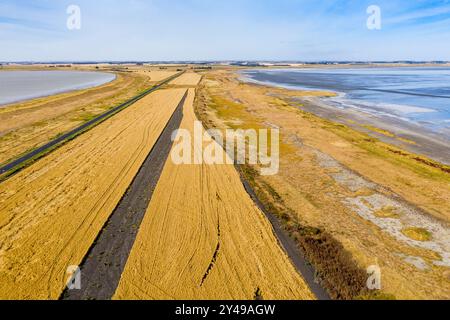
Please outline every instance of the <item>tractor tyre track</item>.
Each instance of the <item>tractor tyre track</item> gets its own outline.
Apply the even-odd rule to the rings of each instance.
[[[112,298],[118,285],[123,271],[134,243],[140,226],[172,147],[171,135],[173,131],[179,128],[183,115],[183,108],[187,95],[187,91],[166,126],[121,201],[113,212],[80,266],[82,283],[81,290],[65,290],[59,299],[66,300],[108,300]]]

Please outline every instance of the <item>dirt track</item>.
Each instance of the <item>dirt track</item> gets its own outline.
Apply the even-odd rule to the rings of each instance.
[[[297,272],[286,254],[281,248],[266,217],[256,206],[246,192],[233,165],[177,165],[168,159],[138,234],[114,298],[119,299],[238,299],[251,300],[257,297],[265,299],[314,299],[314,296],[303,279]],[[189,96],[186,103],[181,128],[192,131],[196,119],[193,109],[194,89],[189,89]]]
[[[171,137],[172,132],[178,128],[181,122],[183,114],[182,110],[187,93],[187,91],[177,108],[131,185],[119,204],[110,217],[96,241],[80,267],[82,276],[82,290],[65,290],[62,300],[106,300],[111,299],[117,288],[122,273],[135,240],[139,228],[172,146]]]
[[[80,264],[110,215],[121,199],[144,162],[186,91],[182,89],[173,89],[154,92],[108,120],[60,148],[4,182],[0,184],[0,272],[1,276],[0,299],[57,299],[65,287],[67,267]]]

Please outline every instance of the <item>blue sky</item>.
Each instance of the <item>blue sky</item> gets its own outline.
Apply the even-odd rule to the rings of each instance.
[[[95,0],[0,0],[0,61],[103,60],[308,60],[450,60],[450,0],[344,0],[340,1],[322,0]],[[382,15],[382,30],[370,30],[365,26],[369,16],[366,11],[369,5],[379,5]],[[67,7],[73,4],[81,8],[81,30],[67,30]]]

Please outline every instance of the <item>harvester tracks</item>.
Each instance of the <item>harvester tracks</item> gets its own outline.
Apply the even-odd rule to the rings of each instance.
[[[144,216],[172,147],[171,135],[173,131],[179,128],[183,115],[183,107],[187,96],[186,92],[168,123],[161,134],[123,198],[113,212],[80,266],[82,283],[81,290],[65,290],[60,298],[64,300],[108,300],[112,298],[118,285]]]

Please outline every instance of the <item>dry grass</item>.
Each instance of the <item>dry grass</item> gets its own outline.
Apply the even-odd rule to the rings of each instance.
[[[65,285],[67,267],[71,265],[79,265],[107,219],[125,192],[183,96],[185,89],[156,91],[135,104],[52,153],[1,184],[0,191],[0,299],[57,299]]]
[[[417,248],[398,240],[374,224],[364,219],[342,200],[382,193],[386,196],[401,200],[399,211],[389,208],[389,203],[371,209],[377,219],[395,218],[394,224],[403,218],[402,203],[408,203],[423,210],[426,217],[433,216],[444,223],[449,222],[450,180],[448,168],[436,162],[389,145],[343,125],[334,123],[298,109],[299,102],[293,103],[291,98],[301,96],[298,92],[239,83],[231,72],[215,71],[205,76],[202,82],[199,96],[204,96],[200,109],[208,126],[223,128],[239,122],[238,126],[281,127],[281,163],[279,175],[271,177],[261,177],[262,188],[278,196],[269,202],[275,205],[282,199],[289,211],[283,211],[283,216],[301,226],[311,226],[336,239],[363,270],[373,264],[379,265],[383,275],[383,289],[401,299],[441,299],[449,296],[448,267],[433,265],[433,261],[440,260],[434,251]],[[424,260],[425,269],[418,268],[405,256]],[[332,158],[332,167],[323,167],[318,155]],[[376,184],[378,188],[368,187],[357,178]],[[358,190],[352,191],[345,183],[355,182]],[[319,260],[323,259],[318,251]],[[327,249],[326,242],[322,248]]]
[[[312,299],[313,295],[278,244],[270,224],[245,191],[238,174],[233,165],[175,165],[169,160],[166,165],[140,230],[115,296],[116,299],[302,299]],[[192,131],[195,118],[193,110],[194,92],[191,88],[184,110],[184,117],[181,127]]]
[[[3,163],[43,144],[60,134],[69,131],[84,122],[114,106],[119,104],[136,95],[150,85],[146,76],[135,75],[124,73],[118,75],[117,80],[99,87],[42,98],[8,106],[0,109],[0,163]]]
[[[172,85],[179,86],[197,86],[201,80],[202,76],[196,73],[192,72],[187,72],[169,83]]]
[[[356,263],[352,257],[332,235],[318,228],[301,225],[295,215],[291,208],[287,207],[280,194],[262,179],[257,171],[249,166],[241,166],[241,171],[254,190],[258,198],[269,212],[277,217],[282,223],[284,229],[296,242],[299,248],[304,254],[306,259],[314,266],[318,279],[321,279],[321,285],[326,288],[331,298],[336,299],[347,300],[352,299],[366,293],[365,287],[366,281],[366,272]]]
[[[423,242],[429,241],[432,239],[432,235],[428,230],[421,228],[407,228],[401,231],[406,236],[414,240],[419,241],[425,241]]]
[[[375,216],[381,218],[390,218],[394,219],[399,218],[399,215],[394,207],[390,206],[387,206],[379,210],[374,213]]]
[[[155,70],[154,68],[150,68],[139,67],[135,68],[130,69],[135,73],[139,74],[139,75],[148,77],[148,81],[152,83],[157,83],[162,81],[176,74],[177,73],[176,71],[168,70]]]

